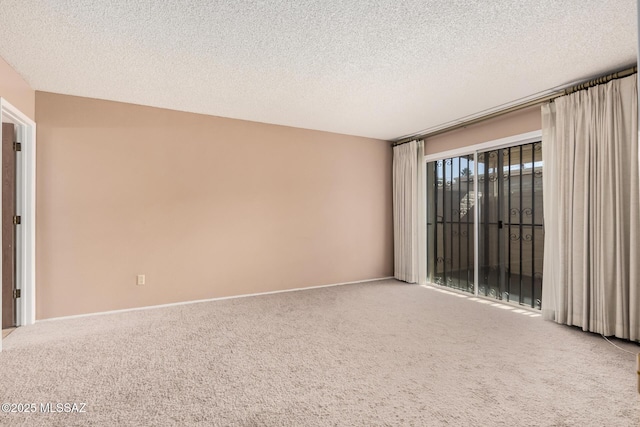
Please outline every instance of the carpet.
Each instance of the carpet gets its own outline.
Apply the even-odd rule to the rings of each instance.
[[[51,426],[435,426],[636,426],[640,425],[640,396],[636,391],[635,355],[640,349],[639,345],[619,340],[613,342],[630,354],[613,346],[599,336],[531,317],[529,312],[518,313],[476,300],[424,287],[388,280],[382,281],[70,319],[39,322],[16,330],[4,340],[0,357],[0,403],[35,404],[33,412],[0,413],[0,425]]]

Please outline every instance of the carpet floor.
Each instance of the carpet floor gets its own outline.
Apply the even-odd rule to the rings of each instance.
[[[640,425],[640,396],[636,390],[636,344],[615,340],[616,348],[599,336],[523,314],[434,289],[388,280],[384,281],[45,322],[17,329],[3,341],[4,352],[0,353],[0,403],[34,404],[35,412],[0,412],[1,426],[170,426],[635,426]]]

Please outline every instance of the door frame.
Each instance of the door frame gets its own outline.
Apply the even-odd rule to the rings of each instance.
[[[21,151],[17,158],[16,165],[16,214],[21,216],[21,222],[16,231],[16,288],[21,290],[21,295],[16,305],[16,322],[18,327],[35,323],[35,301],[36,253],[35,249],[36,239],[35,207],[36,203],[36,123],[24,114],[5,99],[0,97],[0,121],[12,121],[16,126],[16,132],[17,142],[21,142]],[[0,352],[3,346],[0,339]],[[2,160],[0,151],[0,165]],[[0,187],[0,201],[2,195]],[[2,302],[0,293],[0,307]],[[2,272],[0,264],[0,277]]]
[[[449,158],[470,155],[474,155],[474,176],[478,175],[478,164],[477,159],[478,153],[498,149],[540,141],[542,137],[542,130],[534,131],[472,145],[427,155],[424,157],[423,166],[425,172],[428,163]],[[478,294],[479,272],[478,266],[479,262],[479,225],[477,219],[473,225],[474,235],[474,297],[485,298]],[[478,191],[478,181],[474,179],[474,218],[479,218]],[[419,219],[425,224],[427,220],[426,215],[427,209],[425,209],[424,217]],[[427,258],[421,261],[424,262],[426,267]],[[430,285],[439,286],[433,283],[429,283]],[[426,180],[426,171],[423,175]],[[430,255],[426,249],[427,257]]]

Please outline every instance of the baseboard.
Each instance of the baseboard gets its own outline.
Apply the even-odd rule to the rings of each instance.
[[[45,319],[36,320],[36,322],[45,322],[78,318],[127,312],[160,308],[183,305],[217,301],[250,297],[274,294],[301,291],[354,284],[365,283],[393,279],[393,276],[378,278],[356,281],[306,287],[271,291],[256,293],[213,298],[178,302],[156,305],[114,310],[99,312],[49,318]]]

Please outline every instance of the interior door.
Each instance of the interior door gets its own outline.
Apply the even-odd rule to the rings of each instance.
[[[16,212],[16,152],[14,148],[15,134],[15,126],[10,123],[2,123],[2,329],[16,326],[16,297],[14,293],[16,288],[15,277],[15,231],[14,216]]]

